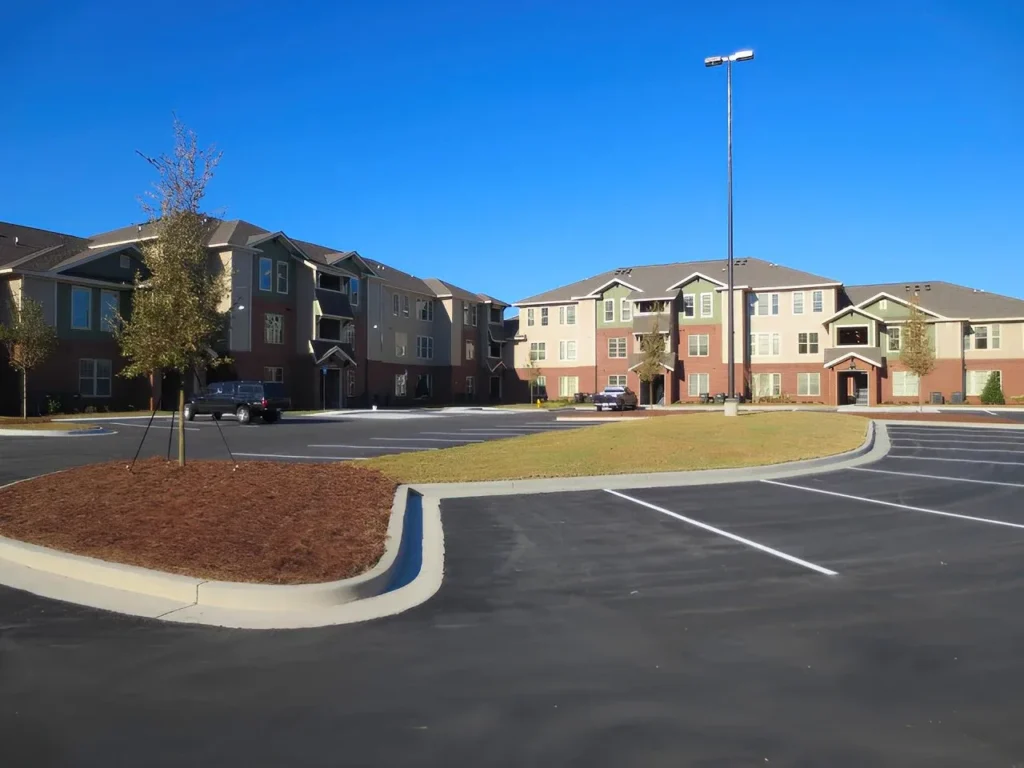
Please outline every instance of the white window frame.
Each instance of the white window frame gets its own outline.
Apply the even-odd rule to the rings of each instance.
[[[356,379],[355,374],[355,370],[350,367],[345,369],[345,379],[346,397],[350,398],[354,396]]]
[[[416,336],[416,355],[417,359],[432,360],[434,356],[434,340],[432,336]]]
[[[576,340],[561,340],[559,343],[559,361],[577,361],[577,344]]]
[[[687,294],[683,294],[682,312],[683,318],[692,318],[696,317],[696,295],[691,293]]]
[[[918,397],[920,390],[920,378],[910,371],[894,371],[892,374],[892,393],[893,397]],[[913,385],[912,389],[910,386],[911,382]]]
[[[407,397],[407,382],[408,376],[404,373],[395,375],[394,391],[395,397]]]
[[[768,372],[764,373],[755,373],[751,375],[751,381],[752,395],[756,398],[773,397],[777,397],[781,396],[782,389],[781,384],[781,373]],[[767,377],[769,394],[766,394],[760,390],[764,389],[760,386],[760,382],[765,381],[763,377]]]
[[[533,342],[530,344],[529,355],[530,361],[537,362],[541,362],[546,361],[546,342]]]
[[[805,332],[798,332],[797,355],[814,355],[819,354],[820,346],[820,334],[816,331],[812,332],[809,331]],[[811,336],[814,337],[812,342]],[[804,337],[803,341],[800,337]],[[800,347],[804,347],[803,351]]]
[[[355,324],[350,322],[344,325],[341,330],[341,343],[350,344],[354,347],[356,343],[356,328]]]
[[[709,356],[710,352],[709,334],[690,334],[688,337],[688,357],[705,357]],[[694,344],[696,341],[696,353],[694,350]],[[703,352],[700,351],[703,345]]]
[[[626,337],[608,337],[608,357],[611,359],[625,359],[628,355],[628,342]],[[620,345],[622,354],[619,354]]]
[[[878,303],[878,309],[881,311],[888,311],[888,298],[881,298]]]
[[[984,351],[1001,349],[1001,326],[998,324],[971,325],[971,333],[965,336],[965,350],[977,350]],[[977,345],[978,332],[983,330],[986,344],[983,348]]]
[[[632,300],[628,298],[622,298],[620,304],[619,312],[620,322],[631,322],[633,313],[632,308]]]
[[[835,338],[836,342],[835,346],[839,348],[855,349],[856,348],[873,346],[872,341],[871,326],[868,324],[858,324],[856,325],[849,325],[835,326]],[[865,345],[844,345],[839,343],[839,333],[841,329],[848,329],[850,328],[864,328],[867,332],[868,343]]]
[[[264,344],[284,345],[284,316],[280,313],[264,313]],[[277,319],[276,328],[272,327],[276,324],[272,321],[272,317]]]
[[[395,292],[392,296],[392,304],[393,316],[398,317],[400,314],[400,295]]]
[[[628,378],[626,374],[613,374],[608,376],[608,387],[626,387]]]
[[[465,390],[467,395],[475,395],[475,377],[471,375],[466,377],[465,382]]]
[[[532,307],[527,309],[526,314],[527,326],[531,327],[535,325],[535,311]]]
[[[88,358],[80,358],[78,375],[79,381],[79,393],[82,397],[97,398],[108,398],[112,396],[112,383],[113,379],[112,366],[112,361],[108,359]],[[90,363],[92,372],[89,376],[82,376],[82,363]],[[99,381],[105,381],[107,386],[107,394],[99,394]],[[90,391],[84,391],[82,385],[83,380],[90,382]],[[100,375],[101,366],[106,368],[106,376]]]
[[[77,286],[72,286],[70,297],[70,327],[75,330],[91,330],[92,302],[92,289],[87,287]],[[86,325],[75,325],[75,295],[81,296],[84,295],[87,303]]]
[[[568,305],[559,307],[559,324],[572,326],[576,325],[576,307],[573,305]]]
[[[410,317],[410,297],[407,295],[402,295],[402,316],[407,318]]]
[[[285,261],[276,261],[275,273],[276,279],[275,284],[277,294],[288,294],[290,281],[289,267],[289,263]],[[283,289],[282,286],[282,277],[283,279]]]
[[[823,313],[823,290],[816,290],[812,292],[812,313]]]
[[[579,392],[579,376],[559,376],[559,399],[565,399],[573,397]]]
[[[895,325],[887,327],[887,342],[886,346],[888,352],[898,352],[901,350],[902,340],[902,330],[901,326]],[[895,346],[892,344],[894,339],[893,334],[895,331]]]
[[[975,396],[980,397],[993,370],[998,373],[1001,386],[1003,379],[1001,369],[992,369],[990,370],[970,370],[966,371],[965,391],[967,396]]]
[[[284,383],[284,368],[280,366],[264,366],[263,381],[274,383]]]
[[[687,392],[689,397],[698,397],[703,394],[710,394],[710,381],[708,373],[695,372],[687,374]]]
[[[781,352],[781,337],[779,333],[759,332],[750,334],[750,357],[770,357],[779,356]],[[763,346],[766,351],[762,353],[760,350],[762,340],[764,344]]]
[[[820,383],[821,376],[819,372],[799,372],[797,375],[797,396],[820,397],[821,392]]]
[[[475,360],[475,342],[471,340],[465,340],[465,359],[468,361]]]
[[[120,295],[117,291],[101,290],[100,299],[100,330],[104,332],[113,333],[116,329],[117,319],[119,315],[120,303]],[[114,312],[112,316],[108,317],[106,311],[106,299],[113,296],[114,304],[113,308]]]
[[[351,306],[355,307],[359,306],[361,289],[359,278],[352,277],[354,278],[349,278],[349,288],[348,293]]]
[[[543,306],[540,310],[540,326],[549,326],[549,308]]]
[[[755,314],[758,316],[779,316],[779,293],[755,293],[755,300],[756,307]]]
[[[604,323],[611,323],[615,322],[615,303],[614,299],[605,299],[604,303],[603,311]]]
[[[805,308],[805,292],[801,291],[795,291],[792,295],[792,315],[803,315]]]
[[[395,357],[407,357],[407,334],[401,333],[403,334],[396,334],[395,341]]]
[[[274,267],[274,261],[271,257],[262,256],[258,258],[258,289],[263,292],[269,293],[273,291]],[[266,284],[264,288],[264,276],[266,279]]]
[[[700,294],[700,318],[708,318],[713,317],[714,313],[713,298],[713,294],[709,292],[704,292]]]

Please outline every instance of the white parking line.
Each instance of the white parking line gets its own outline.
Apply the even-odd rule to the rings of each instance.
[[[604,489],[608,493],[669,516],[694,526],[727,538],[825,575],[836,576],[837,572],[809,562],[723,530],[719,529],[697,520],[689,518],[669,510],[614,490]]]
[[[993,461],[974,459],[916,456],[898,456],[890,453],[886,458],[913,460],[954,462],[971,463],[993,465],[1016,466],[1024,466],[1024,462],[1002,461]]]
[[[786,483],[774,480],[761,480],[760,482],[777,486],[853,500],[924,513],[1020,529],[1024,530],[1024,525],[1005,521],[966,515],[891,502],[832,491]]]
[[[120,422],[109,422],[110,424],[119,426],[146,429],[148,426],[141,424],[135,424]],[[152,424],[147,428],[152,429],[172,429],[177,431],[178,427],[176,426]],[[185,431],[201,431],[200,428],[194,427],[185,427]]]
[[[373,440],[386,441],[394,441],[427,442],[456,443],[480,443],[484,440],[466,439],[460,439],[456,440],[452,439],[425,438],[405,437],[401,438],[379,437],[372,437]],[[436,433],[420,433],[423,434],[438,434]]]
[[[905,442],[924,443],[942,443],[947,444],[951,443],[973,445],[989,445],[994,444],[1019,446],[1024,445],[1024,441],[1008,440],[999,439],[993,440],[966,440],[950,438],[946,439],[916,438],[910,437],[889,436],[892,443],[899,441]]]
[[[999,425],[998,427],[984,428],[957,428],[935,427],[925,428],[897,427],[890,426],[886,428],[890,434],[907,434],[965,436],[986,437],[990,436],[1011,437],[1024,437],[1024,430],[1010,428],[1006,425]]]
[[[518,436],[515,434],[492,432],[479,432],[473,433],[455,432],[433,431],[423,431],[418,434],[428,435],[461,436],[465,438],[482,437],[511,437]],[[481,440],[467,440],[470,442],[484,442]],[[390,438],[372,438],[375,439],[392,439]],[[446,442],[459,442],[450,440]],[[402,438],[393,438],[397,440]]]
[[[254,457],[288,459],[302,459],[332,461],[349,461],[368,460],[368,457],[336,456],[293,455],[275,454],[249,453],[233,452],[234,456]]]
[[[375,451],[394,450],[415,450],[422,451],[437,450],[437,448],[429,446],[415,446],[381,445],[377,446],[371,445],[337,444],[311,444],[306,447],[319,448],[354,449]]]
[[[507,428],[501,427],[496,428],[465,428],[459,431],[467,433],[478,432],[499,432],[522,433],[531,433],[535,432],[546,431],[545,427],[511,427]]]
[[[927,474],[894,471],[860,467],[849,467],[852,471],[868,472],[886,474],[898,476],[923,478],[928,479],[991,485],[1024,488],[1024,483],[1019,483],[985,480],[947,476],[942,476]]]
[[[897,447],[898,450],[940,451],[974,452],[997,453],[1024,454],[1024,450],[1013,450],[1002,448],[967,448],[949,447],[927,446],[915,446],[913,447]]]

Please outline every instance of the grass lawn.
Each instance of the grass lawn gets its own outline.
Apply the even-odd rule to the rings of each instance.
[[[710,469],[771,464],[838,454],[861,446],[866,434],[868,420],[847,415],[809,412],[752,413],[729,419],[718,413],[691,413],[670,417],[619,422],[574,430],[556,431],[440,450],[384,456],[360,464],[365,468],[378,469],[401,483],[460,482]]]

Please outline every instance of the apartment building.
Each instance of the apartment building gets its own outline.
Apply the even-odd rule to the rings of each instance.
[[[185,382],[187,390],[203,384],[204,380],[259,379],[283,383],[296,408],[334,408],[425,403],[501,401],[507,388],[512,358],[502,322],[507,303],[434,279],[423,280],[357,254],[305,241],[240,220],[226,221],[211,219],[207,243],[210,269],[224,281],[225,335],[211,346],[210,355],[229,361]],[[118,377],[125,364],[113,335],[116,316],[129,317],[134,274],[142,268],[140,245],[157,237],[151,224],[135,225],[85,238],[0,222],[0,320],[7,320],[24,295],[37,300],[58,332],[59,350],[29,377],[30,401],[39,409],[50,399],[59,399],[64,408],[148,406],[179,385],[173,372],[147,380]],[[16,411],[18,382],[15,372],[0,360],[0,412]]]
[[[620,268],[516,302],[520,315],[515,337],[514,366],[523,392],[533,380],[552,398],[597,391],[608,385],[628,385],[657,402],[695,401],[728,389],[728,337],[733,334],[737,393],[753,399],[784,399],[832,404],[918,401],[919,392],[949,402],[976,401],[991,371],[998,371],[1007,397],[1024,392],[1024,301],[938,281],[847,286],[839,281],[749,257],[735,261],[733,316],[729,318],[725,260]],[[936,356],[936,369],[921,382],[899,362],[901,333],[914,295],[925,315]],[[640,356],[640,338],[656,329],[664,336],[663,375],[642,387],[635,372]]]

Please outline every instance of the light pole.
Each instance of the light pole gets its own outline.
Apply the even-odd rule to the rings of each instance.
[[[728,315],[728,398],[725,405],[725,415],[737,415],[738,409],[735,386],[734,269],[733,240],[733,214],[732,123],[732,63],[739,61],[748,61],[754,58],[754,51],[748,49],[736,52],[730,55],[707,57],[704,62],[706,67],[713,67],[725,64],[727,69],[727,119],[728,215],[727,257],[728,261],[727,275],[728,291],[727,311]]]

